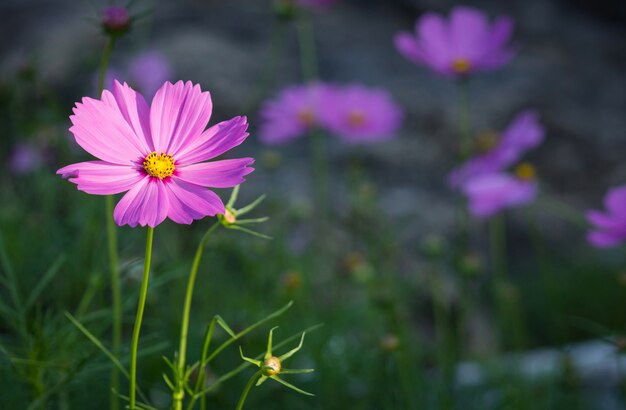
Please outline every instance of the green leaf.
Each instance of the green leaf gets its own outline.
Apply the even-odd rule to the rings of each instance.
[[[261,196],[251,203],[247,205],[236,211],[235,215],[237,216],[244,215],[252,210],[266,198],[265,194],[261,195]]]
[[[226,227],[228,229],[237,230],[263,239],[272,240],[273,238],[267,235],[259,233],[250,229],[241,226],[235,225],[230,225]]]
[[[287,369],[283,368],[282,370],[281,368],[280,374],[301,374],[314,372],[314,369]]]
[[[300,350],[303,344],[304,337],[306,333],[304,332],[303,332],[301,337],[299,345],[295,348],[284,354],[279,357],[279,359],[281,362],[289,358],[298,351]]]
[[[227,324],[221,316],[217,315],[215,317],[216,322],[232,337],[234,338],[237,337],[235,333]]]
[[[310,393],[298,388],[282,379],[277,376],[271,376],[270,378],[299,393],[310,396],[315,396],[314,394]]]
[[[60,255],[57,259],[44,274],[28,297],[22,309],[25,312],[29,311],[41,294],[58,273],[66,258],[65,255]]]

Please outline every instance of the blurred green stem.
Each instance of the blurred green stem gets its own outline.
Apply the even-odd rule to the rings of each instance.
[[[220,226],[220,222],[216,222],[206,231],[199,244],[194,259],[189,276],[187,288],[184,302],[184,306],[181,324],[181,330],[178,355],[176,382],[176,388],[172,394],[174,409],[178,410],[182,409],[182,403],[185,393],[186,375],[185,377],[186,369],[186,354],[190,309],[193,296],[193,291],[195,284],[196,276],[200,262],[202,257],[206,242],[212,233]]]
[[[469,81],[467,78],[463,78],[458,81],[458,93],[459,125],[459,157],[461,162],[467,159],[471,154],[471,108],[469,92]]]
[[[261,374],[261,370],[259,370],[251,377],[246,386],[241,396],[237,405],[236,410],[242,410],[246,399],[250,391],[254,384],[254,383]]]
[[[118,260],[116,227],[113,216],[114,208],[114,199],[111,194],[105,198],[106,207],[105,208],[106,213],[107,235],[109,263],[111,282],[112,314],[112,352],[116,357],[119,356],[121,350],[122,328],[122,308],[119,263]],[[108,65],[115,41],[115,36],[108,36],[102,56],[100,66],[98,86],[98,98],[101,97],[104,87]],[[110,391],[111,389],[110,404],[111,410],[119,410],[119,399],[115,393],[119,391],[120,379],[119,371],[113,366],[111,372]]]
[[[453,408],[453,382],[454,356],[451,350],[451,346],[449,322],[449,310],[443,294],[442,283],[440,277],[440,273],[437,269],[433,269],[430,280],[431,289],[433,301],[433,308],[436,333],[436,339],[438,358],[443,383],[440,395],[440,409],[449,410]]]
[[[133,331],[130,356],[130,380],[129,403],[129,410],[136,410],[136,380],[137,360],[138,342],[147,294],[151,261],[153,237],[154,233],[154,228],[148,226],[147,231],[146,250],[144,264],[144,268],[139,297],[138,306]]]
[[[300,51],[301,67],[304,80],[308,82],[316,79],[318,75],[317,70],[318,66],[313,25],[309,17],[306,13],[300,13],[297,22],[298,40]]]
[[[277,68],[281,54],[284,48],[286,38],[286,25],[284,21],[280,20],[274,24],[271,36],[267,60],[260,75],[256,83],[256,89],[251,93],[251,97],[247,101],[242,110],[246,114],[256,109],[261,99],[263,98],[271,84],[277,72]]]

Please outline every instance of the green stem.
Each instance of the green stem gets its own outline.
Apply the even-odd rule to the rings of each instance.
[[[297,25],[298,37],[298,41],[300,50],[301,66],[303,76],[305,81],[311,81],[316,79],[318,75],[317,70],[318,66],[313,25],[309,18],[305,13],[301,13],[298,17]]]
[[[438,359],[443,381],[440,393],[440,409],[448,410],[453,407],[453,353],[451,350],[451,342],[448,322],[449,312],[442,295],[441,288],[441,282],[439,279],[439,272],[435,270],[431,276],[431,286],[437,345]]]
[[[318,213],[317,218],[321,225],[325,221],[328,197],[328,168],[327,149],[324,136],[319,130],[313,130],[309,138],[311,146],[310,145],[312,162],[312,167],[314,178],[315,194]]]
[[[251,377],[246,386],[241,396],[237,405],[236,410],[242,410],[246,399],[257,378],[261,375],[261,370],[259,370]]]
[[[110,195],[105,198],[106,204],[106,213],[107,235],[109,263],[111,282],[112,314],[112,351],[115,356],[119,356],[121,350],[122,328],[122,305],[121,296],[120,275],[118,259],[116,226],[113,218],[114,202],[114,197]],[[98,97],[101,96],[106,78],[106,74],[115,40],[114,36],[108,36],[101,59],[98,84]],[[117,368],[113,367],[111,371],[110,392],[111,390],[110,403],[110,410],[119,410],[119,400],[115,392],[119,392],[120,380],[120,376]]]
[[[461,162],[467,159],[471,154],[471,108],[469,92],[469,80],[466,78],[461,78],[458,83],[458,101],[459,113],[459,157]]]
[[[146,249],[143,274],[136,317],[132,336],[130,362],[130,375],[129,408],[131,410],[136,410],[136,380],[137,360],[138,342],[147,294],[148,287],[150,266],[151,262],[154,228],[148,226],[147,231]]]
[[[188,331],[191,304],[193,295],[193,291],[195,284],[196,276],[206,242],[213,231],[220,226],[220,222],[216,222],[208,229],[198,245],[190,273],[185,297],[183,313],[181,323],[181,330],[178,355],[178,359],[176,381],[176,389],[172,395],[175,410],[182,410],[182,403],[185,393],[184,388],[186,383],[185,376],[185,366]]]

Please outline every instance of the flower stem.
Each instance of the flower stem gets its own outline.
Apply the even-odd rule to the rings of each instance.
[[[298,41],[300,50],[301,66],[303,76],[305,81],[311,81],[316,79],[318,75],[318,65],[314,34],[313,25],[309,18],[305,13],[301,13],[298,17],[297,25],[298,37]]]
[[[250,379],[247,384],[241,396],[237,405],[236,410],[242,410],[246,399],[258,376],[260,376],[261,372],[262,371],[257,371]]]
[[[471,108],[469,92],[469,81],[467,78],[459,79],[458,86],[458,92],[459,126],[459,157],[461,162],[467,159],[471,154]]]
[[[216,222],[205,233],[198,246],[191,269],[188,282],[184,303],[183,313],[181,323],[181,329],[178,356],[176,384],[176,388],[173,392],[172,396],[173,400],[173,408],[177,410],[182,409],[182,403],[185,392],[184,388],[186,383],[185,376],[185,366],[188,330],[190,311],[197,271],[202,257],[204,248],[207,240],[213,231],[219,227],[220,223]]]
[[[139,297],[139,300],[133,332],[131,345],[130,368],[130,373],[129,410],[136,410],[136,381],[137,359],[138,344],[140,331],[144,310],[147,294],[153,242],[154,228],[148,226],[147,231],[146,249],[143,274]]]
[[[113,217],[114,204],[113,201],[113,196],[109,195],[105,199],[108,250],[111,287],[112,311],[112,352],[116,357],[119,356],[121,350],[122,328],[122,306],[121,297],[120,276],[117,247],[117,237],[115,223]],[[103,52],[100,65],[98,85],[98,97],[100,97],[103,90],[110,58],[115,41],[114,36],[108,36]],[[119,410],[119,400],[115,392],[119,392],[120,380],[120,376],[117,368],[113,366],[111,372],[110,389],[111,393],[110,404],[110,410]]]

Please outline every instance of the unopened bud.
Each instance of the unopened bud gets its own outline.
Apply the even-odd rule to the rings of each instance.
[[[109,35],[123,35],[130,27],[131,18],[126,8],[119,6],[111,6],[104,9],[102,16],[102,26],[105,32]]]
[[[268,376],[274,376],[280,373],[282,366],[280,361],[276,356],[271,356],[264,360],[263,365],[263,375]]]

